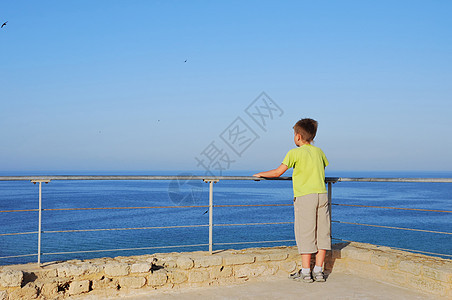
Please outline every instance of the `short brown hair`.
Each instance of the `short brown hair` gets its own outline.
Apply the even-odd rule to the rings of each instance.
[[[305,118],[300,120],[295,124],[293,128],[296,134],[300,134],[303,140],[307,142],[312,142],[314,139],[316,135],[318,124],[318,122],[312,119],[308,118]]]

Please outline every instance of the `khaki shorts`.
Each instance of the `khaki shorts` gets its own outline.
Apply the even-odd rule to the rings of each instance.
[[[326,193],[320,194],[310,194],[303,196],[294,198],[294,209],[295,219],[294,226],[296,243],[300,254],[316,253],[319,249],[327,250],[331,250],[330,216],[328,201],[328,197]]]

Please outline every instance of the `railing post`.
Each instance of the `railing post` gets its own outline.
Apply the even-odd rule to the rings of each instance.
[[[204,179],[204,181],[209,183],[209,254],[213,254],[213,184],[219,181],[218,179]]]
[[[330,237],[332,237],[332,228],[331,224],[332,216],[332,182],[328,182],[328,206],[330,222]]]
[[[31,182],[35,184],[38,182],[39,184],[39,199],[38,218],[38,244],[37,259],[37,263],[40,264],[41,262],[41,244],[42,224],[42,183],[44,182],[49,184],[50,180],[32,180]]]

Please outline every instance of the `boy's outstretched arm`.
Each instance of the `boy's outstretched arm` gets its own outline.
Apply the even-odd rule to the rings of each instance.
[[[259,172],[259,173],[253,175],[253,176],[258,177],[280,177],[288,168],[285,164],[281,164],[278,168],[271,170],[263,172]]]

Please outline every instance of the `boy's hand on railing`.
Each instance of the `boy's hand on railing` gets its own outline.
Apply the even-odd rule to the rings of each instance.
[[[252,176],[256,177],[267,177],[271,178],[280,177],[288,168],[286,165],[282,164],[275,169],[273,169],[268,171],[262,172],[257,173]]]

